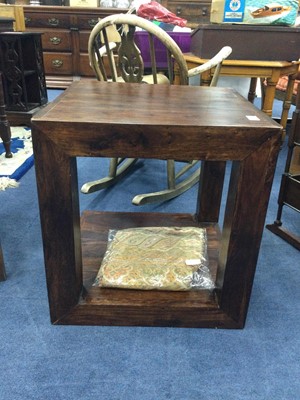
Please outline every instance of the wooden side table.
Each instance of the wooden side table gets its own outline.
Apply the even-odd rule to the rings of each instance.
[[[243,328],[246,318],[276,161],[281,141],[281,127],[232,89],[183,86],[123,84],[86,80],[73,83],[62,95],[32,118],[32,131],[45,261],[51,320],[54,324],[129,325]],[[155,226],[203,226],[207,227],[209,266],[216,283],[216,289],[182,292],[105,289],[92,286],[106,248],[108,229],[150,225]],[[203,160],[195,214],[182,213],[172,214],[150,213],[95,212],[85,211],[80,219],[76,160],[77,156],[98,157],[118,157]],[[224,223],[218,224],[225,165],[231,160],[231,176],[226,204]]]
[[[283,105],[280,123],[285,129],[291,104],[295,74],[298,70],[300,62],[276,61],[233,60],[224,60],[221,70],[221,76],[235,76],[251,78],[251,81],[248,96],[248,100],[253,102],[256,94],[256,90],[257,78],[262,78],[267,80],[261,110],[271,117],[272,117],[273,104],[275,97],[276,85],[280,77],[284,75],[290,76]],[[184,55],[189,69],[203,64],[208,60],[196,56],[191,53],[187,53]],[[202,85],[209,86],[212,76],[212,71],[206,71],[202,76]],[[175,68],[175,76],[176,74],[176,66]]]

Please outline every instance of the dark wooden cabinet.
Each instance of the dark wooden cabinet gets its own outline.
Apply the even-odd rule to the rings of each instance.
[[[15,115],[17,119],[21,118],[24,123],[29,122],[34,110],[35,110],[48,102],[44,70],[42,46],[40,33],[14,32],[2,32],[0,35],[0,69],[2,73],[5,104],[7,115],[10,122],[18,122],[14,118]]]
[[[127,9],[113,8],[92,8],[60,6],[43,6],[37,7],[29,6],[25,6],[24,10],[26,30],[32,32],[43,32],[42,41],[47,87],[53,87],[64,88],[74,81],[82,77],[93,77],[94,74],[89,64],[87,48],[88,44],[88,39],[91,31],[99,19],[111,14],[127,12]],[[203,1],[199,0],[188,2],[181,0],[162,0],[161,4],[177,15],[188,20],[188,26],[194,27],[201,23],[208,23],[210,16],[210,0]]]

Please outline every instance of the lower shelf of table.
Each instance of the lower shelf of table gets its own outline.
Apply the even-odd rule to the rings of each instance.
[[[161,291],[147,291],[101,288],[93,286],[94,281],[107,246],[108,229],[118,229],[141,226],[199,226],[193,215],[189,214],[130,213],[98,212],[85,211],[82,216],[81,221],[83,272],[83,293],[79,302],[70,313],[55,323],[62,324],[138,326],[158,326],[224,328],[240,328],[218,307],[218,290],[197,290],[185,292]],[[207,228],[209,266],[212,275],[215,279],[217,273],[220,238],[220,232],[217,224],[201,224]]]

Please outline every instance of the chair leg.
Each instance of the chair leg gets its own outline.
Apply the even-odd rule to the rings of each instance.
[[[81,188],[81,192],[85,194],[93,193],[93,192],[101,190],[110,186],[116,183],[121,179],[128,173],[130,169],[137,160],[132,158],[126,160],[114,158],[110,160],[109,173],[107,177],[97,180],[85,183]]]
[[[176,185],[175,167],[175,161],[173,160],[167,160],[167,175],[168,185],[168,189],[173,190],[171,189],[175,189]]]

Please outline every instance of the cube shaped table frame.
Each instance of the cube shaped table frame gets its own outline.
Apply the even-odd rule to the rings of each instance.
[[[32,130],[48,292],[51,320],[54,324],[128,325],[227,328],[242,328],[245,323],[274,172],[281,141],[281,127],[243,98],[232,89],[182,86],[123,84],[86,80],[73,83],[64,93],[32,119]],[[148,225],[203,226],[207,228],[209,261],[211,270],[216,278],[216,289],[184,292],[123,290],[99,288],[92,285],[106,248],[108,229]],[[76,160],[77,156],[98,157],[119,157],[202,160],[202,165],[195,214],[182,213],[170,214],[137,212],[131,213],[85,211],[80,219]],[[226,162],[230,160],[232,165],[222,231],[218,223]]]

